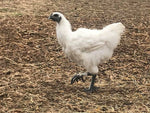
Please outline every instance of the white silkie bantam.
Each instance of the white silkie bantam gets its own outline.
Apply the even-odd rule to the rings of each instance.
[[[72,84],[76,81],[80,80],[84,81],[83,78],[84,75],[92,76],[92,78],[90,86],[88,90],[87,91],[93,92],[95,89],[94,83],[95,81],[96,75],[98,72],[98,65],[108,60],[112,57],[114,50],[120,42],[121,36],[125,30],[125,26],[121,23],[115,23],[108,25],[102,29],[98,30],[99,29],[93,29],[79,28],[75,31],[72,31],[71,25],[69,21],[66,19],[64,15],[58,12],[54,12],[50,15],[49,19],[51,19],[57,23],[56,30],[57,38],[60,45],[62,46],[63,50],[67,57],[76,63],[83,66],[87,71],[86,73],[76,75],[72,78],[71,83]]]

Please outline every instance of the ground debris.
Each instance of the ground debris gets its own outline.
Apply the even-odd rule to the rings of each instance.
[[[89,1],[81,0],[77,1],[73,0],[69,1],[64,0],[60,1],[52,0],[51,1],[47,0],[44,1],[40,0],[14,0],[2,0],[0,3],[0,76],[0,112],[4,113],[8,112],[23,113],[23,112],[28,113],[32,112],[41,113],[58,113],[64,112],[68,113],[77,112],[86,112],[90,113],[107,112],[132,112],[130,113],[141,112],[146,113],[150,112],[150,31],[150,5],[149,7],[150,1],[146,0],[127,0],[121,1],[117,0],[105,0],[101,1],[99,0]],[[85,71],[83,68],[70,61],[65,57],[63,52],[57,41],[55,31],[55,24],[46,18],[54,11],[54,9],[63,13],[72,24],[74,30],[80,27],[93,28],[99,29],[111,23],[118,22],[122,22],[126,26],[126,31],[122,38],[119,46],[117,47],[113,56],[108,62],[101,65],[99,67],[100,72],[95,83],[99,88],[96,93],[90,94],[83,92],[83,87],[89,86],[90,78],[87,78],[85,83],[80,82],[73,85],[70,84],[71,77],[76,73]]]

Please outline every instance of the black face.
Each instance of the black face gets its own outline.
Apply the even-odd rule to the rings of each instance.
[[[50,14],[52,15],[48,18],[51,19],[54,21],[58,22],[58,24],[61,20],[61,17],[57,14]]]

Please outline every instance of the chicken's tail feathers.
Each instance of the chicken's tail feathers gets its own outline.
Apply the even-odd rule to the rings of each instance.
[[[125,32],[125,26],[120,22],[116,23],[114,23],[109,25],[103,28],[106,30],[111,31],[109,32],[114,32],[120,34],[120,35],[123,34],[124,30]]]
[[[125,26],[120,22],[116,23],[114,23],[107,26],[103,28],[104,33],[103,31],[104,35],[105,33],[105,38],[104,38],[107,42],[109,47],[113,49],[115,49],[120,42],[121,36],[124,32],[125,30]]]
[[[123,34],[125,30],[125,26],[120,22],[118,23],[116,23],[116,29],[118,32],[119,33],[122,35]],[[118,29],[117,27],[118,25]]]

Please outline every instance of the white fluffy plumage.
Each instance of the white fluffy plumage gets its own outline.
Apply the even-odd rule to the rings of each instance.
[[[57,38],[59,43],[62,47],[64,52],[68,58],[80,65],[84,66],[88,73],[97,74],[98,72],[98,65],[108,60],[112,57],[114,50],[117,46],[119,43],[121,38],[121,34],[124,32],[125,28],[125,26],[121,23],[115,23],[108,25],[102,29],[98,30],[99,29],[92,29],[80,28],[75,31],[72,31],[71,25],[69,21],[64,17],[64,15],[58,12],[54,12],[53,15],[56,15],[62,19],[57,23],[56,30]]]

